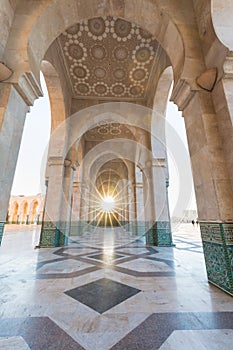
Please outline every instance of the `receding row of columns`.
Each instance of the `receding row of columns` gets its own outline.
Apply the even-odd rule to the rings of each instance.
[[[173,98],[183,111],[188,139],[198,208],[198,212],[201,229],[208,276],[209,280],[230,293],[233,291],[232,264],[233,248],[233,226],[232,175],[230,169],[232,154],[229,147],[232,143],[232,132],[229,132],[230,119],[229,106],[226,102],[228,96],[224,91],[224,85],[220,80],[212,93],[200,90],[195,92],[180,84],[178,91],[174,91]],[[1,127],[0,132],[1,161],[0,188],[0,222],[1,238],[3,233],[12,183],[22,134],[26,114],[28,110],[28,106],[21,94],[17,91],[13,85],[1,83],[0,104]],[[41,246],[61,245],[65,243],[65,239],[63,223],[67,223],[68,216],[67,211],[64,207],[64,186],[69,189],[67,193],[66,202],[70,203],[72,198],[70,182],[64,180],[65,167],[64,162],[64,157],[49,158],[49,179],[48,183],[42,233],[49,231],[49,235],[42,234]],[[161,170],[152,164],[152,175],[148,175],[148,179],[153,178]],[[218,93],[226,97],[218,101],[212,98]],[[228,129],[225,133],[230,138],[224,141],[224,125],[225,121]],[[220,120],[223,109],[225,114],[225,120]],[[153,198],[162,192],[156,194],[156,188],[153,188]],[[163,185],[166,191],[166,180]],[[145,214],[148,215],[149,207]],[[164,218],[169,214],[164,213]],[[150,171],[144,169],[144,173]],[[164,197],[166,192],[162,191]],[[147,219],[151,220],[152,215]]]

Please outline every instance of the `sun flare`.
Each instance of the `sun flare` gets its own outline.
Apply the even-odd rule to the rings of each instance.
[[[113,211],[115,205],[115,201],[113,196],[109,195],[105,196],[101,201],[101,206],[103,211],[110,213]]]
[[[108,182],[104,182],[100,176],[99,181],[99,185],[97,188],[96,183],[91,185],[89,191],[90,200],[91,204],[89,205],[88,216],[90,217],[88,225],[96,228],[101,227],[109,227],[120,226],[128,220],[129,214],[128,192],[127,185],[123,184],[119,181],[115,183],[111,180],[111,175],[109,174]]]

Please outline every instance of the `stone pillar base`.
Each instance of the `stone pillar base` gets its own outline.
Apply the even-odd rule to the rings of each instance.
[[[1,245],[2,239],[4,230],[5,222],[0,222],[0,247]]]
[[[173,242],[172,241],[172,236],[170,222],[168,221],[157,221],[147,230],[146,235],[146,244],[149,245],[165,247],[169,247],[174,246]]]
[[[205,260],[208,279],[209,282],[215,285],[233,296],[233,223],[219,223],[201,222],[200,225]]]
[[[39,247],[41,248],[58,247],[63,246],[67,244],[67,240],[63,230],[62,231],[51,222],[43,222],[42,225],[40,240]]]

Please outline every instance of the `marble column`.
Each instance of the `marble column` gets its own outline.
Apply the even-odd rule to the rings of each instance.
[[[190,152],[199,218],[208,279],[212,283],[224,290],[233,295],[233,226],[233,196],[231,179],[232,175],[227,164],[229,158],[224,145],[227,141],[224,136],[220,131],[220,124],[219,117],[213,105],[212,97],[211,93],[203,91],[197,91],[183,110]],[[227,151],[232,153],[232,148]]]
[[[119,220],[123,226],[127,229],[129,221],[128,203],[128,180],[124,179],[121,180],[122,187],[121,192],[122,190],[120,197],[122,211],[121,209],[121,216],[119,216]]]
[[[156,243],[155,230],[154,226],[155,218],[154,197],[153,181],[152,162],[148,160],[146,162],[146,166],[142,169],[143,171],[143,189],[144,207],[145,225],[146,243],[149,245],[155,245]]]
[[[47,188],[45,200],[44,214],[43,215],[42,226],[40,240],[40,247],[56,247],[61,246],[65,244],[65,231],[61,224],[61,215],[62,201],[66,199],[63,190],[64,168],[64,161],[63,157],[50,157],[48,161],[48,175]]]
[[[80,209],[79,228],[79,234],[82,234],[84,231],[86,227],[88,218],[88,214],[89,196],[89,192],[86,184],[82,182],[81,187],[81,194]]]
[[[80,182],[74,180],[73,185],[72,204],[71,224],[71,235],[77,235],[78,233],[80,213],[80,203],[81,199],[80,186]]]
[[[153,225],[153,229],[154,245],[159,246],[173,246],[172,239],[170,219],[168,199],[167,189],[168,181],[166,177],[167,173],[167,162],[165,158],[154,158],[152,161],[153,190],[154,198],[154,214],[155,220]]]
[[[232,153],[233,145],[233,57],[227,57],[224,63],[223,68],[223,72],[222,79],[219,79],[214,88],[213,92],[212,92],[214,108],[218,117],[218,125],[219,131],[221,136],[224,141],[222,144],[226,160],[226,164],[228,168],[228,172],[232,175],[233,163],[233,151]],[[231,183],[233,189],[233,176],[230,177]]]
[[[140,175],[140,180],[137,176],[136,179],[135,187],[136,195],[136,216],[137,220],[136,225],[138,235],[144,235],[145,233],[145,214],[144,209],[145,211],[144,204],[144,195],[142,178]]]
[[[74,173],[77,167],[77,164],[68,159],[66,159],[64,163],[65,165],[64,177],[63,184],[63,189],[65,200],[62,201],[61,218],[61,225],[65,234],[65,244],[67,244],[69,235],[70,235],[71,218],[72,208],[72,197],[73,189]]]
[[[27,104],[13,85],[1,83],[0,86],[0,160],[1,164],[0,181],[0,245],[1,243],[7,214],[10,195],[12,185],[19,151],[26,114],[28,112],[29,108]]]
[[[136,220],[137,222],[136,215],[136,184],[129,180],[128,191],[128,200],[129,206],[128,204],[129,212],[129,231],[134,235],[138,234],[137,233],[137,229]]]
[[[128,197],[129,223],[129,232],[133,235],[137,235],[137,210],[136,191],[136,178],[135,173],[136,169],[135,164],[134,162],[127,162],[128,172]]]

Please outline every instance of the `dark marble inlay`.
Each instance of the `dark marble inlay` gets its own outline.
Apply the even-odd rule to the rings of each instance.
[[[212,313],[160,313],[151,315],[137,327],[123,338],[115,345],[110,350],[143,350],[141,349],[152,350],[159,349],[171,334],[174,330],[202,330],[225,329],[233,329],[233,312],[216,312]]]
[[[6,337],[21,336],[32,350],[85,350],[82,346],[75,342],[69,335],[53,322],[50,318],[46,317],[29,317],[25,318],[9,318],[0,320],[0,337]]]
[[[106,278],[103,278],[98,280],[65,292],[65,294],[86,305],[101,314],[124,301],[140,292],[141,290],[126,285]]]
[[[36,278],[39,279],[46,279],[69,278],[78,277],[100,269],[104,269],[106,268],[120,272],[126,274],[137,277],[168,277],[175,276],[174,261],[170,259],[163,259],[150,256],[159,253],[154,247],[144,247],[148,251],[145,253],[137,253],[137,249],[142,247],[133,247],[135,250],[135,254],[120,251],[123,248],[129,248],[128,244],[116,248],[112,256],[105,254],[102,248],[93,248],[89,246],[85,247],[75,247],[78,253],[83,249],[94,249],[95,251],[91,253],[85,253],[83,252],[76,255],[70,255],[69,252],[70,247],[66,247],[60,248],[53,252],[53,254],[57,255],[61,258],[56,258],[52,260],[44,261],[37,263],[37,270],[38,270],[43,266],[51,263],[69,259],[79,261],[90,264],[95,266],[84,269],[68,273],[41,273],[37,271]],[[141,258],[162,262],[168,265],[173,271],[161,271],[147,272],[137,271],[118,266],[120,264]]]
[[[96,266],[92,266],[94,267],[89,267],[84,269],[68,273],[38,273],[35,275],[36,279],[55,279],[72,278],[79,277],[92,272],[98,271],[100,268]]]
[[[105,253],[99,253],[101,254],[89,255],[88,258],[90,258],[103,261],[105,262],[107,261],[111,261],[124,257],[123,255],[115,254],[115,253],[111,255],[103,254]]]

